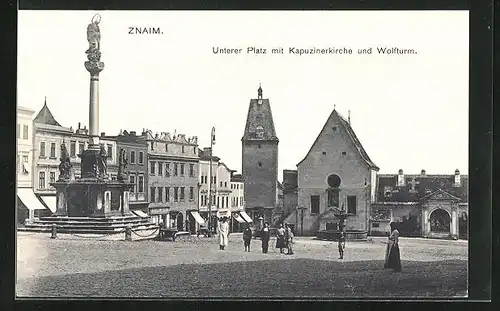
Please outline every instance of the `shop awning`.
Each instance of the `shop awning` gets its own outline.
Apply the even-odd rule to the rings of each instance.
[[[252,223],[252,219],[250,217],[246,212],[242,211],[240,213],[241,216],[246,222],[251,223]]]
[[[205,221],[204,220],[197,211],[192,211],[190,212],[198,224],[203,225],[205,224]]]
[[[240,223],[245,223],[245,220],[237,213],[235,214],[234,215],[234,219]]]
[[[41,196],[42,200],[50,210],[53,213],[55,213],[57,208],[56,201],[56,196]]]
[[[149,216],[145,213],[142,211],[138,210],[134,210],[133,212],[132,210],[132,213],[142,218],[148,218]]]
[[[17,195],[18,197],[25,206],[30,210],[44,210],[46,209],[39,200],[36,196],[31,188],[20,188],[18,189],[17,190]]]

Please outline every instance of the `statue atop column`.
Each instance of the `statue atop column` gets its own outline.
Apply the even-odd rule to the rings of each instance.
[[[94,62],[99,62],[101,55],[100,46],[100,42],[101,36],[99,26],[101,19],[100,15],[96,14],[92,19],[91,23],[87,26],[87,39],[89,43],[89,48],[86,52],[88,60]]]
[[[97,76],[104,68],[104,63],[100,61],[101,55],[100,47],[101,35],[99,25],[101,18],[99,14],[95,14],[87,28],[87,39],[89,44],[89,48],[85,52],[87,56],[88,61],[85,62],[86,69],[90,72],[92,76]]]

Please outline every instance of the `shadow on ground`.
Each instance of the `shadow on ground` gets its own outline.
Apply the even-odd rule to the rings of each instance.
[[[298,259],[280,260],[270,260],[194,265],[181,264],[164,267],[151,267],[87,274],[75,274],[18,280],[17,293],[19,297],[153,297],[177,298],[198,297],[229,297],[234,298],[257,297],[288,298],[313,297],[329,298],[340,297],[381,297],[385,298],[398,297],[451,297],[467,293],[467,261],[457,260],[430,262],[403,261],[403,272],[397,273],[383,269],[383,261],[342,262],[307,259]]]

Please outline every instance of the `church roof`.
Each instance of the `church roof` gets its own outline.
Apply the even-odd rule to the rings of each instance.
[[[47,105],[46,98],[44,104],[44,105],[37,115],[34,120],[34,123],[44,124],[56,126],[61,126],[55,119],[53,115]]]
[[[269,99],[261,99],[259,104],[259,99],[251,99],[249,106],[244,134],[241,140],[271,140],[278,141],[274,125]],[[262,127],[263,134],[260,139],[260,137],[258,137],[257,132],[259,126]]]
[[[404,174],[404,180],[405,182],[403,186],[398,186],[397,183],[398,174],[379,174],[377,177],[377,202],[396,202],[400,203],[407,202],[418,202],[425,199],[429,195],[439,191],[443,191],[459,199],[464,203],[468,202],[468,175],[460,175],[460,186],[455,185],[455,174],[443,175],[432,175],[410,174]]]
[[[314,142],[306,155],[297,165],[297,166],[301,164],[307,157],[323,132],[332,119],[337,118],[340,122],[340,123],[347,133],[349,138],[352,142],[363,161],[371,168],[378,170],[378,166],[371,160],[366,151],[360,142],[351,126],[348,121],[347,121],[334,109],[325,123],[321,131],[316,138]]]

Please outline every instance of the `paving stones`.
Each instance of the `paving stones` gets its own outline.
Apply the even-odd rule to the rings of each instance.
[[[272,239],[268,254],[261,254],[260,240],[252,240],[251,252],[245,252],[241,235],[230,235],[228,250],[219,251],[216,237],[209,238],[188,236],[179,238],[176,242],[144,241],[140,242],[76,240],[51,240],[43,235],[18,236],[17,261],[18,295],[26,296],[141,297],[197,297],[204,296],[217,297],[234,295],[240,297],[288,296],[321,297],[359,295],[364,296],[383,295],[404,296],[413,293],[423,296],[449,296],[466,291],[467,269],[467,244],[456,241],[446,241],[436,244],[408,239],[400,240],[403,273],[399,274],[382,269],[385,252],[385,244],[376,241],[372,243],[360,242],[347,243],[345,259],[339,261],[336,243],[319,241],[298,237],[294,247],[295,255],[279,254]]]

